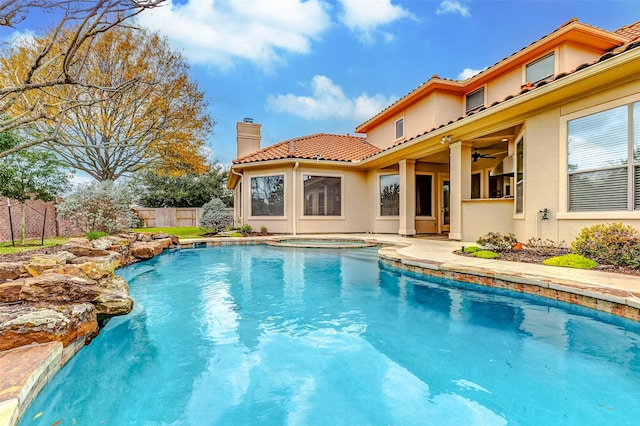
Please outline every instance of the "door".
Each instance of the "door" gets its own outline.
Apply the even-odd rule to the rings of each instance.
[[[450,182],[449,175],[439,175],[439,212],[439,233],[448,232],[450,231]]]

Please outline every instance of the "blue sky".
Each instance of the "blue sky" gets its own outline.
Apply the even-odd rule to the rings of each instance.
[[[508,0],[496,1],[470,0],[171,0],[162,8],[143,14],[139,20],[142,24],[165,35],[175,49],[182,51],[191,66],[191,76],[205,93],[216,125],[208,143],[214,159],[228,166],[235,157],[235,123],[249,116],[262,125],[262,147],[295,137],[322,132],[326,133],[353,134],[355,127],[436,74],[444,78],[463,79],[513,53],[552,31],[574,16],[585,23],[609,30],[640,20],[640,1]]]

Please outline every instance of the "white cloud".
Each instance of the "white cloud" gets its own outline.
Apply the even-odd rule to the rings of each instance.
[[[340,16],[340,21],[358,36],[361,41],[368,43],[373,42],[374,34],[378,27],[389,24],[403,18],[415,18],[410,12],[400,6],[391,4],[391,0],[340,0],[343,10]],[[394,39],[392,35],[382,32],[383,38],[387,41]]]
[[[14,31],[0,39],[1,42],[9,43],[11,45],[15,45],[25,43],[29,44],[35,40],[36,34],[32,31],[28,29],[23,30],[25,31]]]
[[[310,119],[339,119],[363,121],[373,116],[395,101],[395,98],[387,98],[379,94],[372,96],[364,93],[354,98],[348,98],[340,87],[334,84],[330,78],[320,75],[315,75],[311,82],[312,96],[304,96],[292,94],[278,95],[272,95],[267,100],[267,108],[277,112],[283,112]]]
[[[457,79],[460,80],[465,80],[472,77],[485,70],[487,68],[486,67],[479,70],[469,69],[471,68],[466,68],[458,75]]]
[[[275,3],[271,0],[255,0],[248,2],[233,0],[190,0],[180,4],[173,0],[169,0],[165,6],[141,14],[139,20],[145,26],[166,35],[174,47],[183,51],[185,57],[193,63],[231,68],[237,59],[247,60],[265,68],[282,61],[286,53],[304,54],[310,52],[311,42],[319,37],[330,25],[330,18],[326,10],[326,6],[321,0],[279,0]]]
[[[447,0],[443,0],[439,5],[436,13],[439,15],[449,13],[458,13],[464,17],[470,17],[471,15],[470,8],[461,4],[460,2],[456,1]]]

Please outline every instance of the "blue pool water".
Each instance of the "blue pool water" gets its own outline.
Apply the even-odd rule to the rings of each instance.
[[[93,425],[556,425],[637,425],[640,418],[640,327],[634,323],[583,309],[487,289],[474,290],[471,286],[444,280],[429,280],[377,264],[376,249],[299,249],[258,246],[229,247],[175,251],[118,271],[128,280],[137,305],[130,315],[112,319],[99,336],[56,375],[24,416],[21,425]]]

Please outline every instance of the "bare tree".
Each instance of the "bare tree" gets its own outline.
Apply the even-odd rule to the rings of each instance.
[[[49,12],[59,20],[45,39],[41,39],[34,50],[34,45],[28,41],[5,43],[0,61],[0,118],[0,132],[27,127],[36,122],[49,124],[47,132],[34,135],[24,143],[0,153],[0,158],[32,146],[57,140],[60,120],[74,107],[98,102],[103,99],[91,98],[87,90],[96,87],[95,83],[82,77],[86,59],[95,38],[130,19],[147,9],[155,8],[167,0],[3,0],[0,4],[0,26],[12,27],[29,18],[29,13],[35,10]],[[135,77],[127,81],[122,81],[118,84],[100,88],[114,93],[126,90]]]
[[[90,52],[83,58],[87,63],[79,76],[100,86],[82,89],[87,99],[103,99],[97,103],[78,104],[58,121],[57,142],[49,144],[50,149],[72,167],[83,171],[99,181],[116,180],[124,174],[151,167],[159,174],[179,175],[186,173],[200,174],[208,170],[207,158],[203,150],[205,142],[211,131],[212,121],[206,111],[207,105],[203,94],[188,76],[188,65],[182,56],[171,49],[166,40],[143,29],[119,27],[97,37]],[[103,88],[129,83],[127,89],[114,92]],[[46,133],[48,128],[39,123],[34,128],[41,133]],[[56,91],[52,89],[50,93],[55,98]],[[59,92],[58,97],[64,96],[64,92]]]

